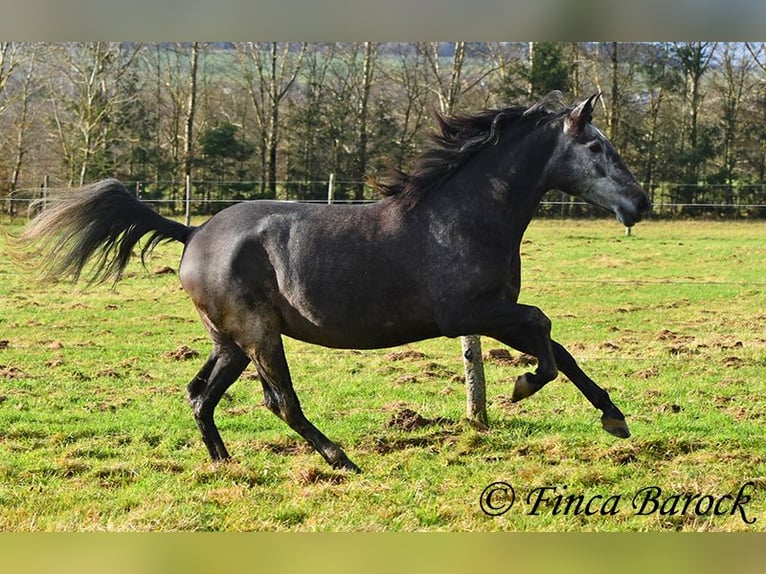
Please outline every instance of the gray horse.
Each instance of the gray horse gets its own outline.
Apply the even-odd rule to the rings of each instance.
[[[470,117],[439,118],[439,131],[408,173],[396,172],[377,188],[387,197],[377,203],[361,206],[334,206],[262,201],[240,203],[222,211],[197,228],[166,219],[133,197],[118,180],[105,180],[67,195],[32,221],[22,237],[43,244],[51,273],[78,278],[87,261],[95,256],[94,280],[118,279],[139,239],[149,233],[141,258],[161,240],[176,240],[185,244],[179,276],[213,342],[212,353],[186,389],[195,419],[213,461],[230,457],[214,422],[214,410],[223,394],[252,361],[261,379],[266,406],[313,446],[332,467],[359,471],[358,467],[305,417],[293,388],[281,335],[328,347],[362,349],[383,348],[440,336],[485,335],[538,358],[536,371],[518,377],[512,400],[527,398],[563,372],[601,412],[603,429],[619,437],[630,436],[624,416],[605,392],[581,370],[569,352],[550,338],[551,322],[539,308],[517,303],[520,289],[520,242],[543,193],[552,189],[564,191],[613,212],[621,223],[632,227],[650,207],[649,200],[606,137],[590,123],[597,93],[572,108],[551,111],[546,103],[484,112]]]

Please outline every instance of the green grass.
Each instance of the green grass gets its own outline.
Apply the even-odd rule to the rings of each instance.
[[[766,522],[766,441],[764,437],[766,362],[766,223],[645,222],[626,238],[618,225],[604,221],[534,221],[525,237],[522,302],[540,306],[553,320],[554,337],[566,346],[627,415],[634,437],[619,441],[601,430],[597,412],[562,376],[530,399],[511,404],[513,382],[526,369],[487,361],[490,430],[479,432],[463,420],[465,401],[458,341],[439,339],[392,350],[358,352],[325,350],[288,339],[286,346],[297,390],[307,416],[365,470],[360,476],[333,471],[300,438],[263,407],[260,387],[251,370],[230,390],[217,409],[217,419],[234,461],[217,465],[209,463],[186,401],[184,388],[209,352],[208,339],[175,275],[154,273],[164,266],[177,267],[180,245],[161,246],[145,270],[135,261],[120,284],[86,289],[62,283],[40,282],[0,255],[0,411],[0,530],[629,530],[761,530]],[[748,525],[740,516],[636,515],[630,500],[642,487],[659,486],[665,494],[723,496],[749,482]],[[529,515],[533,488],[557,486],[556,495],[621,496],[616,515],[556,513],[551,505],[541,506],[539,515]],[[510,512],[492,519],[480,511],[479,498],[485,486],[502,480],[514,486],[517,500]],[[408,431],[390,423],[406,407],[436,423]],[[200,354],[185,360],[171,355],[184,344]],[[501,345],[484,339],[484,352]],[[419,354],[391,355],[406,349]]]

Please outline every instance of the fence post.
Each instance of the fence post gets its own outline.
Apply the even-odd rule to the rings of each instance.
[[[327,204],[333,204],[334,200],[334,184],[335,174],[331,172],[329,176],[328,189],[328,199]]]
[[[191,187],[191,175],[187,173],[185,177],[185,225],[190,227],[191,221],[191,196],[192,192]]]
[[[43,210],[47,209],[48,205],[47,205],[49,185],[50,180],[48,174],[45,174],[43,180],[41,187],[40,197],[42,200],[42,208]]]
[[[468,419],[484,427],[488,426],[486,407],[485,377],[484,372],[480,337],[475,335],[461,337],[466,385],[466,415]]]

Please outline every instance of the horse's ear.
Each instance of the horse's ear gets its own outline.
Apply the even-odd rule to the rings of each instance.
[[[586,124],[592,120],[593,109],[596,103],[601,96],[601,92],[597,92],[572,109],[568,116],[564,119],[564,132],[572,136],[576,136],[580,134]]]

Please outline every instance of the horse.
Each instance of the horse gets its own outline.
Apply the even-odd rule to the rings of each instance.
[[[408,171],[396,170],[375,185],[383,197],[375,203],[360,205],[323,205],[261,200],[233,204],[195,228],[166,218],[133,196],[118,179],[108,179],[74,190],[30,221],[20,238],[39,246],[47,274],[79,278],[89,260],[93,260],[91,281],[118,280],[142,237],[141,260],[160,242],[174,240],[184,244],[179,270],[179,281],[193,303],[213,343],[209,357],[185,389],[193,416],[213,462],[231,458],[213,419],[217,403],[250,363],[254,364],[262,385],[265,406],[308,442],[333,468],[360,471],[341,449],[306,418],[295,392],[283,346],[283,336],[330,348],[359,349],[386,348],[437,337],[485,336],[537,358],[536,370],[518,376],[511,399],[516,402],[532,395],[563,372],[600,413],[604,430],[623,439],[630,435],[624,414],[613,404],[608,394],[584,373],[570,353],[551,337],[551,321],[539,308],[518,303],[521,278],[520,246],[523,235],[544,193],[555,188],[612,212],[625,227],[633,226],[652,205],[608,138],[591,123],[600,92],[572,106],[552,105],[549,97],[529,106],[515,106],[458,116],[436,115],[438,128]]]

